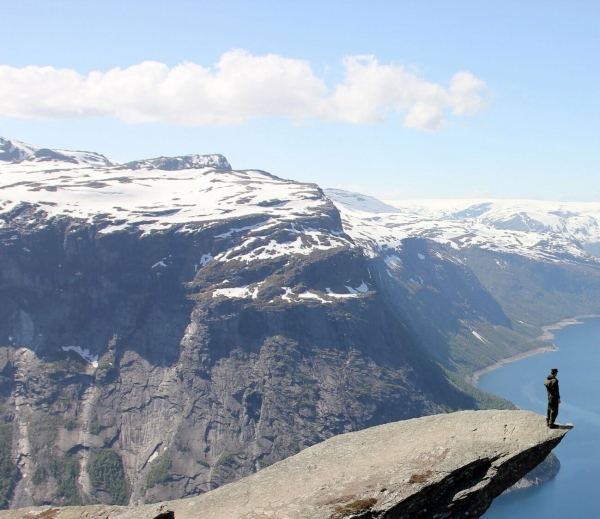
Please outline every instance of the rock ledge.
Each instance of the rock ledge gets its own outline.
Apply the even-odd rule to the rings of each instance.
[[[539,464],[562,439],[571,427],[549,430],[543,417],[527,411],[465,411],[396,422],[334,437],[239,481],[196,497],[134,508],[96,506],[61,508],[41,507],[1,512],[0,519],[34,518],[42,516],[46,519],[96,518],[125,519],[152,519],[159,517],[182,519],[210,518],[216,519],[339,519],[352,517],[385,519],[480,517],[496,497]]]

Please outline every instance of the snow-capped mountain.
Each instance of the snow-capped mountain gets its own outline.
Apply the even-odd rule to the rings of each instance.
[[[349,244],[348,239],[341,236],[341,229],[333,232],[294,225],[300,219],[317,216],[321,212],[331,212],[332,206],[317,186],[280,179],[262,171],[234,171],[222,155],[189,155],[181,157],[149,159],[120,164],[87,160],[81,157],[103,157],[94,153],[45,150],[46,161],[39,159],[40,148],[3,139],[4,146],[13,155],[22,158],[0,165],[0,215],[21,212],[20,224],[29,229],[46,225],[47,219],[55,217],[67,217],[96,225],[100,233],[107,234],[125,230],[137,230],[147,233],[178,227],[177,232],[189,232],[214,222],[261,215],[257,222],[239,229],[232,227],[227,233],[249,233],[248,240],[241,245],[248,249],[255,238],[286,221],[298,238],[289,243],[272,243],[261,254],[265,256],[294,251],[305,254],[314,248],[325,249]],[[0,230],[7,223],[0,219]],[[228,258],[234,251],[223,252]]]
[[[110,160],[101,154],[90,152],[58,150],[53,150],[45,148],[41,148],[14,140],[10,141],[0,136],[0,164],[6,163],[11,164],[20,164],[23,166],[22,171],[47,170],[52,169],[47,165],[40,168],[40,164],[46,163],[74,167],[110,167],[115,166],[119,163]]]
[[[394,247],[406,237],[418,237],[430,239],[458,250],[475,247],[498,252],[513,253],[528,257],[553,261],[563,261],[566,255],[573,258],[594,260],[593,254],[600,254],[600,203],[572,203],[529,200],[415,200],[382,202],[359,194],[326,188],[325,193],[342,212],[345,232],[366,246]]]
[[[156,169],[170,171],[174,171],[188,169],[200,169],[209,168],[219,170],[230,171],[231,167],[223,155],[202,155],[192,154],[190,155],[175,157],[162,157],[151,159],[129,162],[121,166],[121,169],[130,170],[135,170],[144,169],[149,170]]]
[[[180,225],[180,233],[204,222],[260,214],[266,217],[254,230],[261,232],[283,218],[290,222],[318,211],[329,203],[317,186],[280,179],[262,171],[234,171],[222,155],[192,155],[142,160],[119,164],[96,153],[45,149],[0,137],[0,162],[2,169],[0,179],[0,213],[11,213],[23,204],[31,204],[35,211],[28,211],[29,226],[53,216],[68,216],[101,225],[100,233],[111,233],[134,227],[148,233]],[[600,203],[571,203],[529,200],[436,200],[382,201],[368,196],[336,189],[325,189],[325,194],[342,213],[344,232],[367,249],[398,246],[401,241],[410,237],[427,238],[457,250],[475,247],[552,261],[563,260],[565,255],[583,260],[600,251]],[[312,229],[304,231],[335,244],[348,243],[346,238]],[[311,248],[309,239],[301,248]]]

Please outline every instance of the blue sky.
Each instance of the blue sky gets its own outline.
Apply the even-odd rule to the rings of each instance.
[[[59,1],[1,0],[0,135],[46,147],[93,150],[120,160],[192,153],[223,153],[235,168],[258,168],[286,178],[365,192],[383,198],[454,198],[483,197],[599,201],[600,74],[597,55],[600,48],[600,2],[495,1],[301,1]],[[103,80],[90,87],[89,75]]]

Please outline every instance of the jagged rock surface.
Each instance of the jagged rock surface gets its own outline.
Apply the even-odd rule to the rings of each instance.
[[[394,519],[480,517],[498,495],[541,462],[562,439],[569,428],[549,430],[543,417],[527,411],[465,411],[443,415],[437,415],[387,424],[357,432],[340,435],[305,450],[256,474],[197,497],[135,508],[86,507],[0,511],[0,519],[29,519],[45,513],[53,519],[97,518],[126,519],[152,519],[170,511],[176,519],[195,519],[202,516],[217,519],[341,519],[347,517]]]

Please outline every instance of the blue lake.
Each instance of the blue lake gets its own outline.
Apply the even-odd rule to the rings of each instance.
[[[547,483],[498,497],[485,515],[485,519],[532,519],[554,517],[577,518],[600,518],[600,318],[581,319],[583,324],[573,325],[553,331],[555,338],[551,341],[559,347],[559,351],[540,354],[511,363],[480,377],[478,387],[508,399],[520,407],[545,415],[547,399],[543,382],[552,367],[558,368],[562,403],[559,412],[557,423],[573,423],[575,427],[554,451],[561,463],[561,469],[556,478]]]

